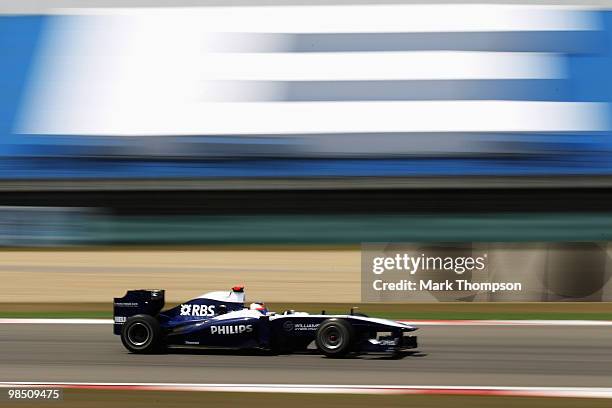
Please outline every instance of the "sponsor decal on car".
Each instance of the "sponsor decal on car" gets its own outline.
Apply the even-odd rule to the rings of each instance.
[[[198,316],[202,317],[209,316],[215,316],[215,305],[209,305],[187,304],[181,304],[180,308],[180,316]]]
[[[253,331],[253,326],[249,324],[250,325],[233,325],[215,326],[211,326],[211,334],[230,335],[236,334],[249,333]]]
[[[317,330],[319,323],[296,323],[294,326],[294,330],[297,331],[304,331]]]
[[[285,331],[314,331],[318,329],[319,323],[295,323],[291,321],[285,321],[282,326]]]

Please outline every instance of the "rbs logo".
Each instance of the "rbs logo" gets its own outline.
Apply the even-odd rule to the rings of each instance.
[[[210,316],[215,316],[215,305],[201,305],[193,304],[195,305],[187,304],[181,304],[181,308],[180,313],[181,316],[199,316],[203,317]]]

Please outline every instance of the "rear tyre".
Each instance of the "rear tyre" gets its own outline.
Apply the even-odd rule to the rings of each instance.
[[[159,352],[163,351],[163,334],[158,321],[153,316],[147,315],[136,315],[127,319],[122,328],[121,335],[121,339],[123,344],[130,352],[143,354]]]
[[[344,357],[351,351],[354,341],[354,330],[350,323],[340,319],[334,318],[330,318],[321,323],[317,331],[315,341],[317,348],[320,352],[328,357],[337,358]]]

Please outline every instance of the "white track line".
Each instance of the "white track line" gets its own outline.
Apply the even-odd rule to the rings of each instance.
[[[404,323],[412,324],[416,326],[513,326],[517,325],[526,326],[612,326],[612,321],[602,320],[397,320]]]
[[[100,319],[62,318],[18,318],[0,318],[0,324],[112,324],[114,320],[110,319]]]
[[[379,385],[321,385],[293,384],[222,384],[172,383],[91,383],[69,382],[0,382],[0,388],[20,387],[25,388],[35,388],[46,387],[72,389],[132,390],[151,391],[188,391],[211,392],[254,392],[277,393],[322,393],[345,394],[404,394],[439,395],[470,395],[493,396],[535,397],[605,398],[612,398],[612,388],[580,387],[574,388],[552,387],[515,387],[493,386],[461,386]]]
[[[518,326],[516,325],[525,326],[612,326],[612,321],[604,320],[397,320],[400,322],[411,324],[417,326]],[[0,318],[0,324],[113,324],[113,319],[82,319],[76,318],[72,319],[68,318],[60,319],[51,318],[47,319],[43,318],[35,318],[31,319],[25,318]]]

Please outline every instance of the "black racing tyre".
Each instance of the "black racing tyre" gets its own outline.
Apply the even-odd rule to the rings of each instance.
[[[122,344],[131,352],[136,353],[153,353],[163,351],[163,333],[159,323],[153,316],[141,314],[128,318],[122,328],[121,335]]]
[[[330,318],[321,323],[317,330],[315,341],[317,347],[319,351],[329,357],[335,357],[337,358],[346,356],[351,351],[354,341],[354,330],[350,323],[344,320],[336,318]]]

